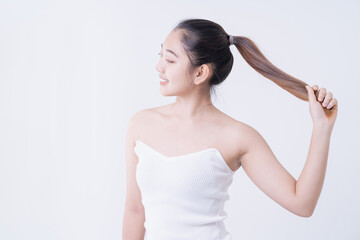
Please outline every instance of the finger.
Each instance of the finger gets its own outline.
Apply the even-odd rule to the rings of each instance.
[[[323,101],[326,94],[326,88],[320,88],[319,91],[318,101],[322,102]]]
[[[327,93],[324,100],[322,104],[323,107],[327,107],[329,103],[333,97],[333,96],[332,92],[327,92]]]
[[[328,103],[327,109],[331,109],[332,108],[337,109],[337,107],[338,103],[336,98],[332,98],[332,99],[329,104]]]
[[[316,92],[319,88],[319,86],[318,85],[313,85],[312,89],[313,88]]]
[[[318,89],[319,91],[319,86],[317,85],[313,85],[312,87],[314,91],[316,99],[318,98],[319,93]]]
[[[305,86],[308,93],[308,96],[309,102],[313,102],[317,100],[316,99],[313,88],[308,85]]]

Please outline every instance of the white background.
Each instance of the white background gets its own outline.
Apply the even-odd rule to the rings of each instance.
[[[204,1],[135,1],[129,2],[101,0],[18,1],[0,0],[0,240],[91,239],[121,239],[125,192],[125,133],[129,118],[139,110],[173,102],[176,97],[165,97],[160,94],[158,73],[155,68],[161,43],[180,20],[186,18],[205,18],[219,23],[229,34],[246,36],[253,40],[268,59],[281,69],[311,85],[316,84],[333,92],[339,103],[339,114],[332,135],[325,183],[313,216],[309,218],[301,218],[289,212],[270,199],[254,185],[241,168],[235,173],[233,183],[229,188],[230,200],[224,205],[228,216],[225,223],[234,240],[279,239],[360,239],[359,133],[360,109],[359,105],[360,5],[358,1]],[[305,162],[310,141],[312,125],[307,102],[301,101],[259,74],[246,63],[234,46],[231,46],[235,61],[231,75],[217,89],[214,104],[225,113],[252,126],[260,132],[284,167],[297,179]]]

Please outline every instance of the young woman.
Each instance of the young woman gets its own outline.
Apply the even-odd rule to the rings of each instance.
[[[170,33],[161,46],[160,59],[155,68],[159,71],[161,94],[165,96],[176,96],[176,101],[167,105],[142,110],[133,115],[129,122],[126,138],[126,199],[123,223],[123,240],[138,240],[142,239],[153,240],[193,239],[220,240],[231,239],[230,233],[225,229],[223,220],[227,215],[223,210],[225,201],[229,199],[227,190],[232,181],[233,175],[241,166],[252,181],[268,196],[287,210],[301,217],[310,217],[315,209],[324,181],[331,135],[338,111],[338,104],[332,93],[315,85],[311,87],[282,71],[269,62],[250,39],[242,36],[230,36],[219,24],[203,19],[188,19],[179,23]],[[297,180],[280,164],[264,139],[254,128],[223,113],[212,104],[210,93],[214,86],[225,80],[232,69],[233,57],[230,48],[231,44],[235,46],[247,62],[258,72],[298,98],[308,102],[313,125],[311,142],[304,168]]]

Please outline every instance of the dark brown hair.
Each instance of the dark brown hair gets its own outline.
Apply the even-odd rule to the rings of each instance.
[[[187,53],[191,63],[190,72],[203,64],[211,64],[213,68],[213,73],[209,81],[210,88],[223,82],[227,77],[231,71],[234,60],[230,48],[229,36],[222,27],[218,24],[209,20],[203,19],[185,19],[176,25],[175,30],[181,30],[180,39],[184,48]],[[233,42],[240,53],[249,65],[265,77],[269,79],[282,88],[299,98],[306,101],[308,100],[308,96],[306,88],[306,83],[284,72],[272,64],[260,51],[254,42],[248,38],[243,36],[233,36]]]

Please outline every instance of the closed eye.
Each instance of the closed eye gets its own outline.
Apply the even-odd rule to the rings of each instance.
[[[166,59],[166,61],[170,63],[174,63],[174,61],[171,61]],[[162,56],[161,52],[160,54],[159,52],[158,55]]]

